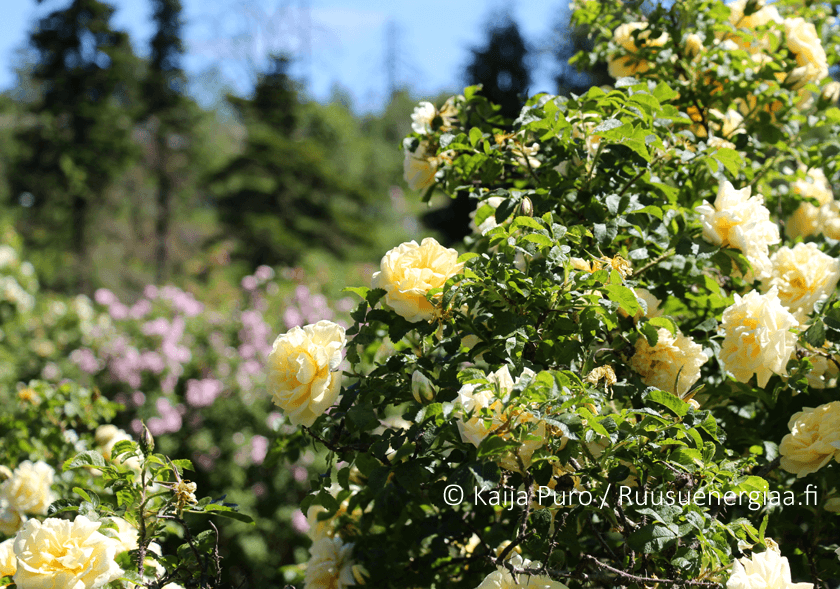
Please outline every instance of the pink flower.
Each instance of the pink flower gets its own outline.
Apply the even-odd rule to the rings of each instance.
[[[266,437],[259,435],[254,435],[251,439],[251,459],[253,463],[258,465],[262,464],[268,452],[269,442]]]
[[[254,274],[257,279],[262,282],[265,282],[274,278],[275,274],[274,270],[270,267],[265,265],[260,265],[256,270]]]
[[[241,282],[242,288],[249,291],[254,291],[258,286],[258,282],[254,276],[250,276],[250,275],[243,278]]]
[[[293,513],[292,518],[292,526],[297,532],[301,534],[305,534],[309,532],[310,526],[305,515],[298,509]]]
[[[94,299],[99,305],[109,306],[119,301],[114,293],[107,289],[101,288],[95,291],[94,295]]]

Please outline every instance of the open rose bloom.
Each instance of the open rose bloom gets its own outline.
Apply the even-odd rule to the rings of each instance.
[[[426,294],[432,289],[442,287],[449,278],[459,273],[463,267],[463,263],[458,263],[458,252],[450,248],[445,248],[432,238],[424,238],[419,246],[415,241],[404,243],[386,253],[380,264],[380,270],[372,275],[372,287],[386,289],[385,303],[410,322],[416,322],[433,319],[435,315],[435,307],[426,298]]]
[[[93,521],[82,515],[78,515],[73,522],[52,517],[42,521],[29,519],[14,540],[14,552],[17,558],[17,568],[14,579],[18,589],[97,589],[118,578],[124,571],[115,563],[115,555],[123,547],[115,540],[107,537],[98,531],[101,524]]]

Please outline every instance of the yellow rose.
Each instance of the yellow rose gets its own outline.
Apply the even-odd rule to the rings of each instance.
[[[636,343],[635,352],[630,361],[630,367],[640,375],[644,383],[681,396],[685,393],[696,383],[700,376],[700,368],[708,359],[701,346],[679,332],[674,336],[666,328],[659,328],[657,344],[652,348],[645,337],[639,337]]]
[[[46,515],[48,506],[57,499],[50,488],[53,483],[55,473],[54,469],[43,461],[34,462],[24,460],[14,471],[11,477],[0,485],[0,500],[6,500],[8,508],[22,513],[42,515]]]
[[[330,321],[322,320],[315,324],[295,328],[277,337],[268,359],[268,389],[272,394],[273,402],[283,410],[295,425],[309,426],[336,401],[341,385],[341,375],[337,370],[342,360],[341,354],[346,342],[344,328]]]
[[[801,478],[818,470],[829,463],[833,457],[836,462],[840,462],[840,401],[836,401],[814,408],[805,407],[801,412],[795,413],[790,419],[788,425],[791,433],[784,436],[779,447],[781,458],[781,467]]]
[[[834,198],[831,188],[823,171],[817,167],[807,170],[806,177],[796,180],[791,187],[793,193],[801,197],[818,200],[818,207],[808,202],[802,202],[799,207],[787,221],[785,231],[790,238],[803,237],[823,233],[833,239],[840,237],[840,204]],[[804,170],[804,166],[799,169]]]
[[[98,427],[95,432],[94,438],[100,452],[105,459],[110,462],[112,458],[111,454],[114,446],[121,441],[132,441],[131,436],[123,430],[111,424],[107,424]],[[127,457],[123,455],[114,464],[124,466],[139,474],[141,467],[140,459],[136,456]]]
[[[386,253],[380,264],[380,270],[372,275],[372,287],[386,289],[385,302],[398,314],[411,322],[434,319],[435,315],[435,307],[426,298],[426,293],[435,288],[442,287],[447,280],[461,271],[464,263],[457,263],[458,252],[450,248],[445,248],[432,238],[424,238],[419,246],[415,241],[404,243]]]
[[[0,577],[12,576],[16,573],[17,563],[13,548],[14,540],[15,539],[11,538],[0,543]]]
[[[78,515],[73,522],[52,518],[43,521],[29,520],[15,538],[14,550],[19,563],[14,578],[18,589],[66,588],[71,589],[95,589],[103,586],[119,577],[123,572],[114,559],[121,546],[115,541],[98,532],[101,523],[90,520],[82,515]]]
[[[646,289],[642,288],[635,288],[634,291],[637,300],[640,304],[640,308],[633,317],[634,321],[637,321],[643,317],[651,318],[660,317],[663,313],[659,308],[661,301]],[[620,307],[618,312],[623,318],[629,315]]]
[[[724,368],[732,374],[738,382],[747,383],[755,373],[759,387],[765,387],[772,374],[786,375],[786,365],[795,349],[796,336],[788,330],[798,325],[794,316],[781,305],[776,287],[772,287],[766,294],[760,294],[756,291],[752,291],[743,297],[734,293],[735,302],[722,313],[722,325],[725,335],[720,354],[720,358]]]
[[[498,564],[496,571],[489,574],[476,589],[569,589],[562,583],[544,575],[536,575],[520,574],[515,578],[507,567]],[[526,569],[532,567],[532,562],[515,553],[509,557],[509,561],[516,569]]]
[[[428,142],[422,141],[413,153],[407,147],[405,148],[404,171],[404,178],[410,189],[415,191],[424,190],[435,183],[435,175],[439,162],[438,158],[428,154],[430,147]]]
[[[815,27],[812,23],[806,23],[803,18],[789,18],[784,21],[788,49],[796,56],[797,65],[805,69],[797,75],[802,84],[809,82],[816,82],[828,76],[828,64],[826,55]]]
[[[515,473],[530,467],[533,453],[544,445],[546,436],[546,425],[544,421],[536,419],[530,411],[514,409],[506,416],[502,400],[497,396],[494,385],[498,385],[499,393],[502,397],[511,393],[521,378],[536,375],[532,370],[525,368],[521,376],[514,381],[506,365],[487,376],[490,386],[475,384],[464,384],[458,392],[459,409],[454,413],[462,441],[469,442],[478,447],[486,436],[504,427],[503,438],[510,439],[510,430],[525,424],[529,424],[529,435],[535,438],[523,440],[518,447],[500,458],[499,465]],[[489,420],[482,412],[486,407],[491,413]]]
[[[770,220],[770,216],[761,195],[751,196],[751,186],[737,191],[729,181],[722,181],[713,206],[706,201],[695,210],[701,215],[704,239],[716,246],[729,247],[741,250],[749,260],[756,277],[760,279],[769,275],[770,265],[768,246],[780,242],[778,226]]]
[[[305,581],[305,589],[341,589],[345,587],[364,584],[363,576],[366,572],[352,561],[353,543],[344,543],[340,537],[324,536],[314,542],[310,548],[310,561],[306,564]]]
[[[635,55],[639,50],[633,35],[634,31],[643,31],[638,34],[638,41],[642,41],[644,46],[651,47],[663,47],[667,42],[669,37],[666,32],[654,39],[650,39],[650,32],[646,30],[649,23],[640,22],[624,23],[616,28],[613,39],[622,49],[631,55],[617,55],[612,57],[608,64],[608,72],[611,77],[618,78],[631,76],[648,71],[649,67],[648,62]]]
[[[776,7],[772,5],[765,5],[764,0],[757,1],[758,10],[749,15],[744,14],[748,0],[737,0],[727,6],[730,8],[730,23],[737,28],[755,29],[760,26],[764,26],[772,22],[781,23],[782,19]]]
[[[726,585],[727,589],[813,589],[813,583],[792,583],[789,563],[786,557],[782,557],[775,543],[770,544],[771,540],[767,539],[768,548],[765,552],[753,554],[751,558],[744,557],[736,560],[733,565],[733,570],[731,576]]]
[[[806,321],[817,303],[828,298],[835,289],[840,278],[840,261],[821,252],[815,243],[810,243],[798,243],[792,248],[782,247],[771,257],[772,273],[769,278],[762,282],[762,290],[766,291],[773,287],[777,287],[780,301],[802,325]]]

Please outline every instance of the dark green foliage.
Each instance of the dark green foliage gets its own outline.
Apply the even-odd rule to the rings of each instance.
[[[501,106],[501,114],[507,118],[515,118],[524,102],[523,96],[527,93],[530,82],[530,73],[527,63],[528,49],[516,23],[507,15],[502,23],[490,29],[487,44],[483,49],[472,49],[473,58],[466,72],[467,84],[472,85],[482,84],[483,88],[481,92],[491,102]]]
[[[33,206],[24,229],[27,240],[34,245],[61,244],[62,249],[75,251],[79,284],[86,284],[89,213],[116,177],[124,170],[134,152],[130,138],[132,115],[129,103],[132,93],[134,59],[125,33],[113,30],[109,24],[114,7],[97,0],[74,0],[67,8],[53,12],[40,21],[30,40],[39,58],[32,77],[40,84],[41,98],[31,105],[31,113],[37,117],[17,135],[23,150],[10,171],[11,197],[16,200],[21,193],[28,192],[34,196]],[[70,280],[65,274],[58,282]]]
[[[338,173],[331,164],[330,133],[326,131],[319,137],[317,120],[310,127],[310,137],[296,131],[296,111],[300,108],[294,83],[287,75],[288,60],[278,57],[273,59],[270,70],[260,78],[252,99],[230,97],[229,101],[236,107],[247,130],[248,137],[243,152],[211,177],[209,182],[216,199],[220,221],[225,229],[225,237],[233,237],[238,241],[236,255],[252,264],[291,264],[299,261],[302,254],[313,249],[327,250],[338,256],[349,242],[365,244],[369,241],[370,230],[362,223],[360,205],[373,198],[366,189]]]

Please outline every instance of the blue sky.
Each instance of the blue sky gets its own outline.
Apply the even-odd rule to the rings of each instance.
[[[308,92],[317,99],[326,101],[337,83],[349,92],[358,111],[378,110],[388,93],[387,55],[389,34],[395,41],[394,61],[397,85],[409,87],[417,97],[460,91],[463,85],[462,72],[470,57],[469,48],[481,45],[493,16],[507,6],[537,53],[550,46],[552,26],[562,18],[569,0],[502,2],[498,0],[235,0],[182,0],[185,10],[185,36],[187,51],[185,67],[194,78],[216,68],[233,91],[246,95],[268,51],[287,51],[301,58],[293,71],[299,78],[308,80]],[[24,46],[37,18],[67,4],[67,0],[45,0],[40,6],[33,0],[0,0],[3,17],[0,21],[0,89],[5,90],[15,84],[14,69],[18,55],[16,50]],[[129,32],[137,53],[145,56],[152,31],[150,0],[112,0],[117,9],[114,25]],[[551,75],[552,63],[549,57],[541,57],[534,78],[533,91],[554,91]],[[205,90],[217,77],[205,74]]]

